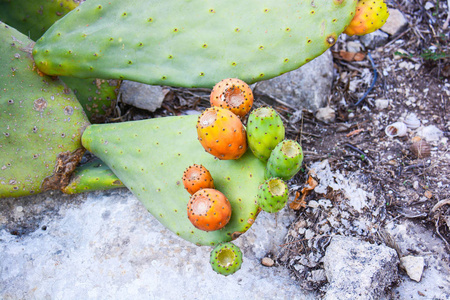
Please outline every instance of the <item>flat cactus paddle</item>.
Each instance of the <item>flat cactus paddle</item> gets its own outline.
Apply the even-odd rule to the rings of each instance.
[[[274,77],[295,69],[317,57],[333,45],[354,16],[357,0],[316,0],[312,1],[276,0],[212,0],[208,1],[200,0],[181,1],[169,0],[124,0],[120,1],[100,0],[87,0],[56,23],[37,41],[33,53],[38,68],[48,75],[65,75],[84,78],[126,79],[156,85],[211,88],[223,78],[239,78],[249,84]]]
[[[51,25],[73,9],[77,7],[80,1],[78,0],[0,0],[0,21],[1,21],[15,28],[29,37],[33,40],[36,40],[42,36]]]
[[[61,190],[67,194],[75,194],[92,191],[113,189],[118,188],[125,187],[118,177],[117,177],[107,165],[99,159],[92,160],[93,161],[77,166],[71,177],[68,185]]]
[[[250,228],[255,220],[258,213],[258,206],[256,202],[256,197],[259,185],[264,181],[264,174],[265,164],[260,161],[249,151],[237,160],[218,160],[205,151],[197,139],[196,126],[198,115],[169,117],[113,124],[101,124],[89,126],[83,134],[82,141],[84,146],[108,165],[113,171],[155,217],[164,225],[179,236],[198,245],[215,245],[221,242],[231,241]],[[223,229],[207,232],[195,228],[188,219],[187,206],[191,195],[185,190],[182,179],[185,169],[192,164],[201,164],[209,170],[214,180],[215,188],[224,194],[230,202],[232,207],[232,214],[229,222]]]
[[[60,80],[39,74],[33,63],[30,53],[34,42],[16,30],[0,22],[0,173],[0,197],[15,197],[28,195],[51,189],[59,189],[66,185],[69,180],[69,176],[83,155],[84,150],[81,145],[81,133],[89,123],[81,107],[74,94],[67,90]]]

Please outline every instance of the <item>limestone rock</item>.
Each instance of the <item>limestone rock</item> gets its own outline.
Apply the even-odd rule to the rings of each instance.
[[[254,90],[254,95],[261,96],[272,97],[285,102],[298,110],[307,109],[314,111],[326,105],[329,94],[330,96],[333,79],[333,64],[331,51],[327,50],[326,52],[300,68],[269,80],[263,81],[256,84]]]
[[[389,9],[389,16],[386,22],[381,29],[383,31],[391,35],[391,36],[395,36],[399,34],[408,26],[408,22],[407,20],[401,11],[397,9]]]
[[[330,284],[324,299],[328,300],[341,299],[359,299],[363,300],[374,299],[379,299],[386,287],[390,285],[397,279],[398,261],[398,256],[394,249],[381,245],[371,244],[352,237],[335,236],[328,247],[324,259],[324,266],[327,278]]]
[[[124,80],[120,88],[120,93],[122,102],[135,107],[153,112],[160,107],[168,91],[160,86],[155,86],[136,82]]]
[[[424,257],[405,256],[400,259],[400,261],[402,266],[406,271],[408,275],[411,279],[415,281],[420,282],[423,273],[424,265]]]

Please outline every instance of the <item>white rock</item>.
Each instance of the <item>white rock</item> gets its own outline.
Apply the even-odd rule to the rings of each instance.
[[[333,122],[335,119],[335,111],[333,108],[326,106],[328,107],[320,108],[318,109],[316,113],[316,118],[321,121],[327,123]]]
[[[407,20],[401,11],[397,9],[389,9],[389,16],[386,22],[381,29],[383,31],[393,36],[394,36],[401,33],[404,29],[404,28],[408,26],[408,22]]]
[[[402,266],[406,271],[408,275],[411,279],[415,281],[420,282],[423,273],[424,267],[425,262],[423,257],[408,256],[400,257],[400,261]]]
[[[376,100],[375,101],[375,105],[376,109],[381,110],[388,108],[389,105],[391,101],[386,99],[378,99]]]

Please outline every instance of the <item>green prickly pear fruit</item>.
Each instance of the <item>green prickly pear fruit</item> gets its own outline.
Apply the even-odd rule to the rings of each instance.
[[[185,189],[192,195],[201,189],[210,188],[214,189],[214,181],[210,173],[207,168],[200,164],[193,164],[184,171],[182,179]]]
[[[118,177],[117,177],[105,163],[98,159],[96,159],[88,163],[78,166],[73,173],[71,177],[68,185],[61,190],[67,194],[74,194],[92,191],[101,190],[105,190],[123,187],[125,187]]]
[[[248,146],[256,157],[265,162],[268,160],[272,151],[285,137],[285,128],[282,119],[272,107],[260,107],[250,113],[247,123],[247,134]]]
[[[47,30],[54,23],[79,5],[79,0],[0,0],[0,20],[5,23],[13,27],[27,36],[34,41],[40,38]]]
[[[275,147],[270,156],[267,163],[265,174],[266,179],[273,177],[278,177],[286,181],[292,178],[300,170],[303,159],[303,153],[302,148],[299,143],[293,140],[284,140]]]
[[[197,228],[204,231],[214,231],[223,228],[230,220],[232,212],[230,203],[223,193],[215,189],[207,188],[198,191],[192,195],[188,203],[187,210],[188,217],[192,224]]]
[[[257,200],[260,207],[265,211],[270,213],[274,213],[280,211],[285,205],[288,199],[289,194],[287,185],[282,179],[278,178],[270,178],[260,185],[258,192],[258,196]]]
[[[84,153],[84,149],[81,145],[81,135],[84,129],[89,123],[82,109],[74,94],[67,90],[62,82],[58,79],[40,75],[36,70],[30,53],[34,42],[16,30],[0,22],[0,144],[0,197],[17,197],[32,194],[51,189],[62,189],[69,181],[70,176]]]
[[[213,270],[217,273],[222,275],[227,276],[236,272],[240,269],[243,261],[242,253],[239,247],[234,244],[230,242],[222,243],[218,245],[211,251],[210,256],[210,264]]]
[[[210,100],[211,106],[217,106],[228,109],[242,119],[244,118],[251,109],[253,104],[253,95],[252,91],[248,85],[243,81],[239,79],[235,78],[228,78],[222,80],[215,85],[210,95]]]
[[[82,141],[85,148],[105,162],[123,183],[143,204],[154,217],[170,230],[180,237],[198,245],[216,245],[217,243],[231,241],[247,231],[252,225],[256,219],[259,209],[256,198],[259,185],[263,180],[265,165],[248,151],[239,160],[220,160],[206,152],[197,140],[197,134],[195,126],[198,119],[197,115],[158,118],[138,121],[91,125],[83,132]],[[229,201],[233,212],[227,225],[220,230],[206,232],[198,229],[191,223],[186,215],[186,208],[188,200],[186,191],[180,177],[187,166],[195,163],[206,166],[214,179],[215,188],[223,193]]]
[[[238,159],[247,151],[247,139],[245,129],[240,119],[231,111],[220,107],[212,107],[207,109],[198,117],[198,121],[196,126],[198,135],[198,139],[205,150],[214,156],[222,160],[229,160]]]
[[[357,0],[280,1],[276,0],[212,0],[168,1],[146,0],[124,0],[120,1],[102,0],[92,1],[88,0],[53,25],[36,43],[33,53],[38,68],[46,74],[90,78],[126,79],[156,85],[211,88],[223,78],[239,78],[248,84],[269,79],[300,67],[320,55],[333,45],[353,17]]]

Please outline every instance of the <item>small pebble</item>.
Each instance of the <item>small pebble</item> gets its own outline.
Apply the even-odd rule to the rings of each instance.
[[[269,257],[265,257],[262,259],[262,263],[261,261],[262,265],[263,265],[267,267],[272,267],[274,265],[274,261],[270,258]]]

